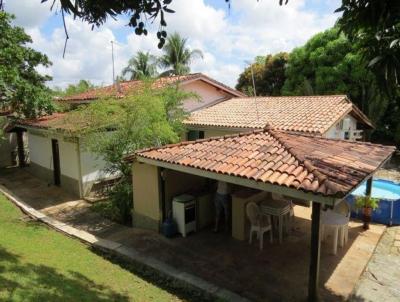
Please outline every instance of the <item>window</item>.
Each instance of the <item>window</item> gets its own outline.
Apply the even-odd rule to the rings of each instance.
[[[187,136],[187,140],[190,141],[196,140],[199,139],[203,139],[204,137],[204,131],[193,130],[189,130],[191,131],[188,131]]]

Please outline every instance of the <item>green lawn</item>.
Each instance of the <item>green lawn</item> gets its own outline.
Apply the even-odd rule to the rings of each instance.
[[[178,297],[146,281],[134,274],[106,260],[89,250],[87,246],[78,241],[65,236],[37,222],[25,221],[20,218],[25,216],[13,204],[0,194],[0,301],[179,301]]]

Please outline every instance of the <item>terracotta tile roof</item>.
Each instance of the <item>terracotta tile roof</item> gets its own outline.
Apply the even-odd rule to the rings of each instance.
[[[199,169],[287,187],[322,195],[340,198],[347,194],[370,175],[395,151],[395,147],[379,145],[369,143],[353,142],[294,134],[273,130],[257,130],[249,133],[200,140],[144,150],[127,157],[127,159],[132,161],[136,159],[145,158]]]
[[[66,130],[71,129],[74,127],[65,122],[65,118],[66,118],[68,113],[54,113],[54,114],[41,117],[34,119],[25,119],[17,120],[12,124],[23,126],[28,126],[36,128],[47,129],[51,128],[57,130]]]
[[[144,81],[138,80],[134,80],[128,81],[121,82],[117,85],[112,85],[94,89],[79,94],[58,99],[57,101],[66,102],[78,102],[94,100],[100,97],[107,97],[111,96],[118,97],[122,97],[131,91],[133,91],[141,87]],[[198,79],[206,81],[220,87],[235,96],[245,96],[244,94],[205,75],[200,73],[192,73],[194,74],[181,75],[169,76],[156,79],[153,84],[153,89],[162,88],[168,85],[196,80]]]
[[[368,127],[373,127],[369,119],[344,95],[333,95],[329,96],[301,96],[267,97],[259,97],[233,98],[202,110],[198,110],[190,115],[185,124],[193,126],[205,126],[226,127],[256,129],[262,129],[268,125],[275,129],[298,132],[303,132],[320,135],[324,133],[344,116],[349,113]]]

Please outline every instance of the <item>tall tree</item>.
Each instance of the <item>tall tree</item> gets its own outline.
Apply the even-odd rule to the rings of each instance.
[[[157,58],[153,55],[148,52],[139,51],[136,55],[129,59],[128,64],[122,71],[122,76],[124,77],[128,74],[130,75],[129,80],[135,80],[145,78],[151,78],[157,76]]]
[[[294,49],[290,55],[286,70],[286,80],[282,90],[283,95],[334,94],[344,94],[349,95],[351,99],[375,124],[377,128],[372,137],[376,141],[388,141],[400,144],[400,108],[396,98],[390,98],[379,88],[379,84],[374,73],[368,68],[368,64],[365,60],[360,45],[351,41],[336,27],[313,36],[304,46]]]
[[[382,95],[378,92],[375,76],[368,69],[360,51],[358,44],[352,43],[336,27],[318,34],[313,37],[302,47],[294,49],[289,58],[286,71],[286,80],[282,90],[283,94],[290,95],[327,94],[347,94],[368,116],[379,118],[376,114],[376,106],[372,106],[373,102],[378,102],[383,101]],[[370,111],[373,107],[374,112]]]
[[[260,56],[256,57],[254,62],[251,67],[249,66],[240,74],[236,88],[241,91],[250,95],[254,95],[253,88],[251,68],[253,69],[254,79],[257,95],[270,95],[275,96],[281,94],[281,89],[285,81],[285,68],[288,58],[288,53],[283,52],[272,55],[267,55],[266,57]]]
[[[177,33],[175,32],[167,38],[167,42],[163,49],[163,55],[159,59],[159,63],[162,68],[169,69],[162,73],[161,76],[169,75],[173,74],[178,75],[186,74],[190,72],[190,63],[196,58],[203,58],[203,55],[201,51],[197,49],[191,50],[187,47],[187,39],[182,37]]]
[[[369,66],[377,77],[381,89],[393,97],[398,94],[400,87],[400,4],[399,0],[342,0],[342,6],[335,11],[342,12],[342,16],[339,20],[339,26],[352,41],[360,45],[360,50],[364,58],[369,62]]]
[[[54,110],[54,106],[51,100],[51,93],[44,83],[52,78],[48,76],[40,74],[35,67],[42,66],[49,67],[51,64],[46,55],[39,53],[26,45],[32,42],[31,37],[25,33],[21,27],[12,26],[11,23],[14,17],[4,12],[0,11],[0,31],[1,35],[0,40],[0,108],[10,108],[14,113],[24,117],[31,118],[48,113],[50,113]]]

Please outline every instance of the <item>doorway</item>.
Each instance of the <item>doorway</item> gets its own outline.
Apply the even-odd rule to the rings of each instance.
[[[58,140],[56,139],[52,139],[52,149],[53,163],[54,183],[56,186],[60,186],[61,182],[60,160],[59,153],[59,147]]]

